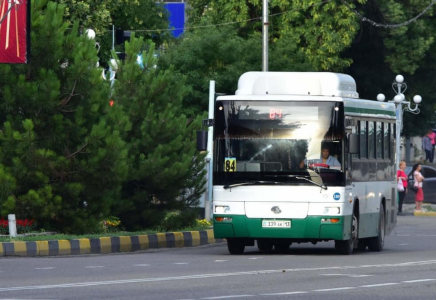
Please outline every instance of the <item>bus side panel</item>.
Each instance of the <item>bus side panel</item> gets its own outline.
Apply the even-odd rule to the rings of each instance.
[[[359,238],[365,238],[377,236],[378,232],[379,221],[381,204],[384,198],[385,204],[385,208],[386,234],[389,234],[395,226],[396,222],[396,208],[397,206],[395,194],[391,194],[395,186],[394,169],[391,163],[387,162],[381,162],[360,160],[353,162],[353,185],[352,192],[355,198],[359,199]]]

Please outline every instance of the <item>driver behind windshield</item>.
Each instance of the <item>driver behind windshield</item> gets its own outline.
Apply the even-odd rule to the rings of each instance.
[[[339,161],[333,156],[330,155],[330,151],[328,147],[325,144],[322,148],[321,155],[321,159],[318,159],[313,162],[315,163],[319,163],[326,164],[330,166],[337,167],[341,167],[341,165]]]

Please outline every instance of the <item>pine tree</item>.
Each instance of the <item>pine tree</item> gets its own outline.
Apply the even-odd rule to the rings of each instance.
[[[67,232],[81,232],[97,230],[99,222],[109,214],[112,203],[119,200],[121,184],[127,173],[127,148],[119,133],[109,121],[108,115],[116,114],[109,106],[109,85],[102,80],[101,71],[96,66],[98,59],[95,43],[79,33],[78,22],[69,28],[63,19],[65,6],[44,0],[34,0],[32,4],[31,56],[29,65],[16,66],[0,65],[0,178],[1,182],[0,195],[0,215],[15,213],[18,218],[34,218],[41,227]]]
[[[182,114],[182,100],[187,91],[184,78],[174,77],[172,67],[165,71],[157,71],[153,43],[143,43],[142,38],[137,38],[133,35],[130,41],[125,43],[127,57],[124,63],[118,60],[118,69],[113,98],[115,102],[114,106],[122,106],[124,112],[129,118],[128,122],[119,121],[120,130],[129,146],[129,154],[130,168],[128,178],[123,187],[123,202],[119,204],[118,209],[121,213],[122,221],[128,228],[157,226],[162,219],[165,210],[178,209],[185,209],[190,205],[195,205],[199,195],[204,189],[204,156],[196,152],[195,129],[199,127],[201,118],[192,121]],[[144,67],[137,64],[137,56],[142,53]]]

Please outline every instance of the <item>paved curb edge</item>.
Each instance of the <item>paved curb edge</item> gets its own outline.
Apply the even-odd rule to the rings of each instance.
[[[436,216],[436,212],[414,212],[414,216]]]
[[[211,230],[179,232],[161,233],[147,235],[108,237],[65,240],[34,241],[20,242],[0,242],[0,257],[5,256],[23,256],[27,257],[44,256],[71,255],[94,254],[101,254],[125,252],[131,252],[156,248],[175,248],[190,247],[221,242],[224,240],[220,239],[215,239],[212,228]]]

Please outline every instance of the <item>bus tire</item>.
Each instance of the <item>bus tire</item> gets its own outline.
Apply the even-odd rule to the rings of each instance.
[[[273,250],[272,249],[274,245],[271,241],[263,239],[258,239],[257,242],[257,244],[259,251],[265,251],[269,252]]]
[[[351,231],[350,238],[347,240],[336,240],[335,242],[335,246],[336,250],[342,254],[346,255],[350,255],[353,253],[354,247],[354,243],[358,237],[358,218],[355,211],[353,211],[351,226]]]
[[[380,214],[379,221],[378,236],[374,237],[368,239],[368,246],[369,250],[374,252],[378,252],[382,251],[384,246],[385,232],[385,219],[384,206],[385,205],[381,204]]]
[[[228,239],[227,240],[227,244],[229,253],[233,255],[239,255],[244,253],[245,247],[244,241],[242,239],[230,238]]]

